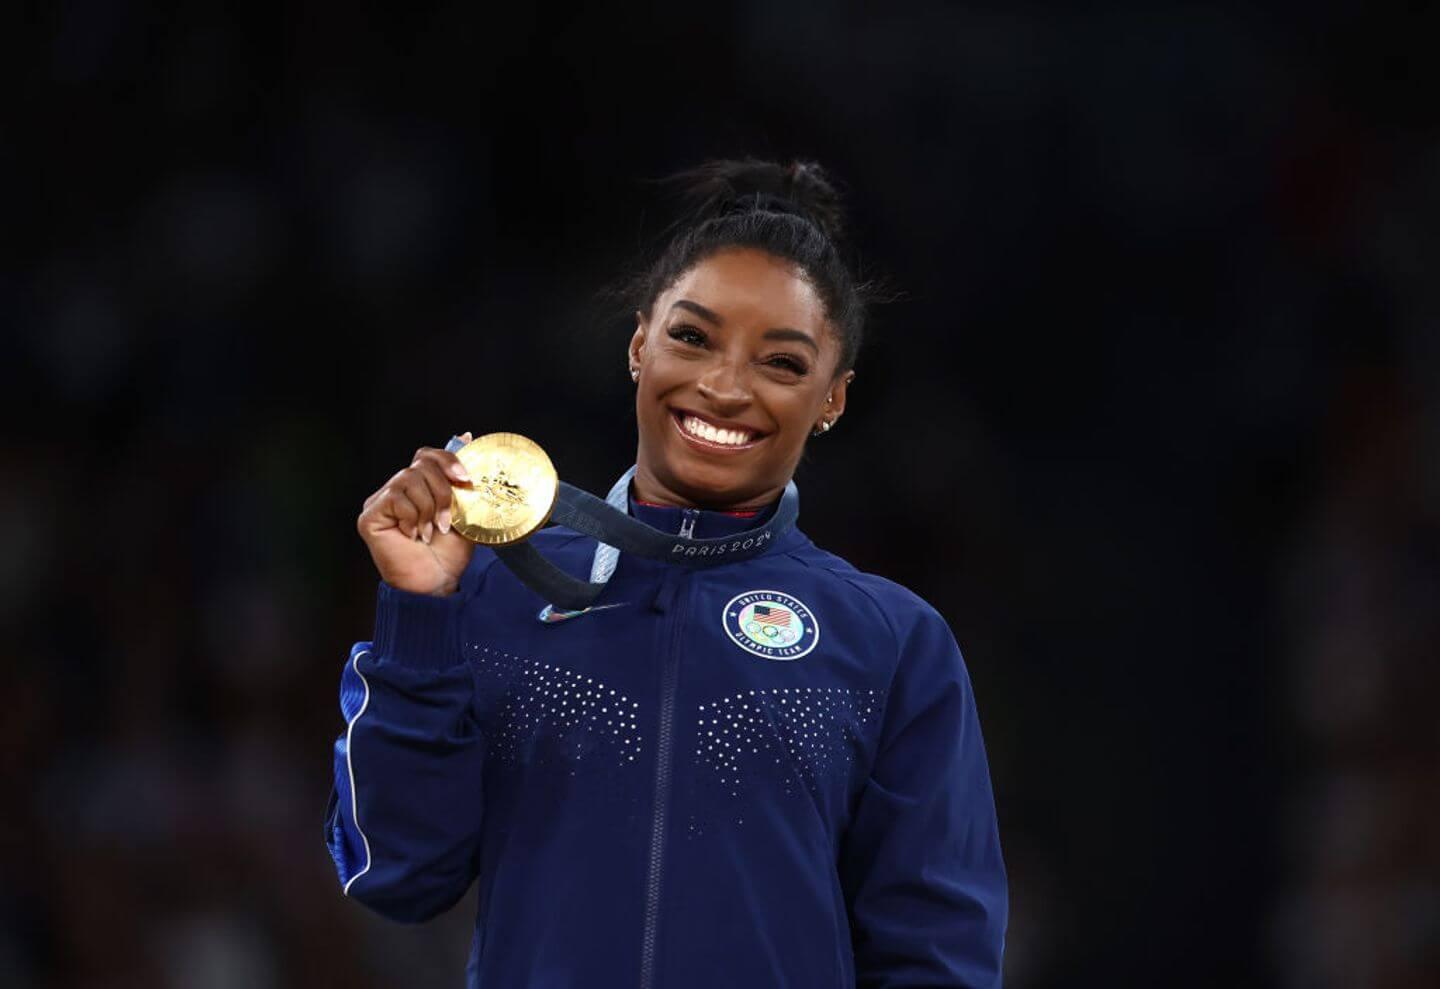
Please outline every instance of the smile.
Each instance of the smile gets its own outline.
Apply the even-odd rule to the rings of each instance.
[[[718,451],[741,451],[754,447],[763,439],[765,434],[741,427],[719,425],[692,413],[673,409],[671,417],[675,423],[677,430],[687,441],[702,449]]]

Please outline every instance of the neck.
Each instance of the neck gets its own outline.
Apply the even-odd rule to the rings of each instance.
[[[640,501],[662,506],[697,508],[714,511],[739,512],[751,512],[761,510],[775,501],[783,494],[784,486],[738,500],[728,499],[723,496],[708,498],[699,493],[678,491],[661,482],[645,464],[638,464],[632,481],[634,497]]]

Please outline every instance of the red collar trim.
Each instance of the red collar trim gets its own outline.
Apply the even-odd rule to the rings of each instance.
[[[738,511],[722,510],[717,513],[740,518],[748,518],[753,517],[759,514],[759,510],[746,510]],[[636,504],[642,505],[653,508],[673,508],[678,506],[671,506],[635,499]]]

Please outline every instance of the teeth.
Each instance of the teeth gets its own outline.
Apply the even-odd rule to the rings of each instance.
[[[693,416],[684,416],[682,426],[689,432],[710,442],[726,445],[742,445],[750,440],[749,432],[727,429],[719,429]]]

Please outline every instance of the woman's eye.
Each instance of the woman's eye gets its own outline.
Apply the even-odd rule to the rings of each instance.
[[[681,342],[697,345],[704,345],[706,338],[697,328],[687,325],[678,325],[670,328],[668,332],[671,338]]]
[[[774,366],[781,368],[797,375],[802,375],[806,374],[808,369],[803,362],[795,358],[785,355],[779,355],[770,359],[768,363]]]

